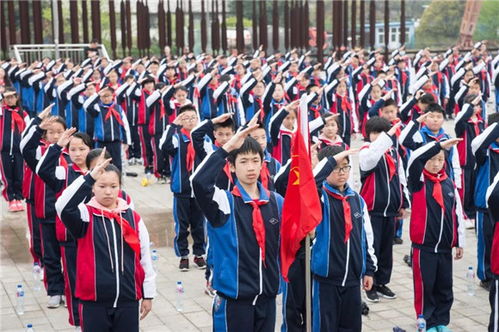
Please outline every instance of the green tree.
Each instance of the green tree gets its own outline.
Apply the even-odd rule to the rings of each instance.
[[[499,2],[495,0],[487,0],[482,3],[480,14],[475,31],[473,37],[474,40],[488,40],[491,44],[495,44],[497,47],[499,36]]]
[[[447,47],[450,45],[455,44],[459,37],[459,33],[465,5],[465,0],[459,0],[451,1],[445,0],[434,0],[426,9],[421,18],[420,23],[416,31],[416,48],[427,47]]]

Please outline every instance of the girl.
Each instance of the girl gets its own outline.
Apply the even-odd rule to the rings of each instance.
[[[61,254],[56,235],[55,218],[55,206],[56,194],[50,186],[46,186],[42,179],[35,175],[39,160],[50,144],[55,144],[66,129],[65,119],[55,116],[49,116],[54,104],[52,104],[32,120],[25,132],[20,144],[21,152],[27,165],[23,191],[28,203],[28,220],[31,234],[33,236],[32,250],[38,250],[36,229],[40,230],[41,253],[45,271],[45,286],[50,297],[47,306],[49,308],[57,308],[63,300],[64,288],[64,279],[61,270]]]
[[[12,212],[23,211],[24,208],[22,204],[23,160],[19,146],[21,139],[21,135],[29,119],[28,114],[19,107],[19,102],[16,91],[12,88],[7,88],[3,94],[3,104],[0,108],[0,148],[1,154],[0,173],[4,187],[1,193],[9,203],[8,211]]]
[[[110,158],[98,163],[91,173],[78,178],[63,192],[56,204],[57,214],[73,236],[77,239],[76,288],[75,295],[81,300],[79,309],[82,322],[82,331],[139,331],[138,303],[142,299],[140,312],[142,320],[152,308],[152,299],[156,294],[155,276],[150,255],[148,230],[140,217],[123,199],[118,197],[121,186],[121,175],[119,170],[110,163]],[[80,203],[93,193],[94,197],[86,204]]]
[[[318,138],[319,142],[319,151],[327,146],[342,146],[346,150],[350,149],[348,145],[342,141],[341,137],[337,133],[341,131],[338,118],[339,114],[330,115],[332,114],[327,114],[323,116],[324,125],[321,133]]]
[[[79,132],[72,135],[77,130],[74,128],[69,128],[60,137],[57,143],[50,146],[40,160],[36,168],[37,174],[41,179],[59,195],[70,184],[78,177],[87,173],[86,158],[92,146],[92,140],[87,134]],[[80,320],[78,312],[78,301],[75,296],[76,258],[76,242],[72,236],[66,230],[60,219],[56,217],[56,236],[60,246],[64,273],[65,291],[69,316],[69,323],[76,327],[80,326]]]

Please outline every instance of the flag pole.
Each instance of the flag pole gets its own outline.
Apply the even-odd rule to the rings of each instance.
[[[311,269],[310,265],[311,257],[310,240],[310,236],[311,235],[307,234],[305,240],[305,275],[306,305],[306,331],[311,332],[311,321],[312,317],[311,306]]]

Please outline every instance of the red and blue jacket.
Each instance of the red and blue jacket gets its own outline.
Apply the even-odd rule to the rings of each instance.
[[[474,113],[474,106],[471,104],[465,104],[462,109],[457,115],[455,119],[455,129],[456,137],[464,139],[458,143],[457,148],[459,155],[460,166],[473,169],[475,168],[475,159],[471,147],[472,140],[483,132],[485,124],[480,114],[477,116],[476,120],[471,119]]]

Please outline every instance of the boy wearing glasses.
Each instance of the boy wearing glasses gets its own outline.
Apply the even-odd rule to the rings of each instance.
[[[393,263],[393,238],[396,217],[403,218],[406,209],[410,204],[405,192],[406,182],[405,175],[400,155],[395,147],[396,133],[400,125],[400,121],[392,126],[389,121],[384,118],[375,116],[366,122],[366,135],[369,141],[363,145],[359,153],[359,161],[361,180],[362,184],[360,193],[366,202],[369,213],[374,235],[374,248],[375,254],[378,259],[378,269],[374,275],[374,284],[372,290],[366,290],[366,299],[371,302],[379,302],[379,294],[385,298],[392,299],[396,298],[396,294],[386,286],[390,281]]]
[[[344,150],[342,146],[327,146],[319,152],[318,157],[320,161],[314,169],[315,180],[321,197],[323,215],[323,219],[316,229],[316,237],[312,250],[311,270],[313,274],[313,320],[312,324],[314,332],[319,331],[361,331],[362,327],[361,310],[361,294],[359,285],[361,279],[363,288],[368,291],[372,288],[377,262],[373,247],[373,232],[366,203],[363,198],[348,185],[351,168],[348,156],[358,151],[357,149]]]
[[[203,256],[205,252],[204,230],[203,223],[204,222],[203,215],[193,195],[189,178],[201,160],[196,154],[191,137],[191,132],[198,124],[198,114],[196,109],[193,105],[189,104],[179,108],[178,114],[173,123],[167,126],[165,131],[162,136],[159,144],[160,148],[163,152],[171,157],[171,171],[172,175],[171,186],[171,190],[174,194],[173,212],[175,228],[174,248],[176,254],[180,259],[179,270],[184,271],[189,270],[189,261],[188,236],[190,231],[193,241],[194,264],[200,269],[206,268],[206,264]]]

